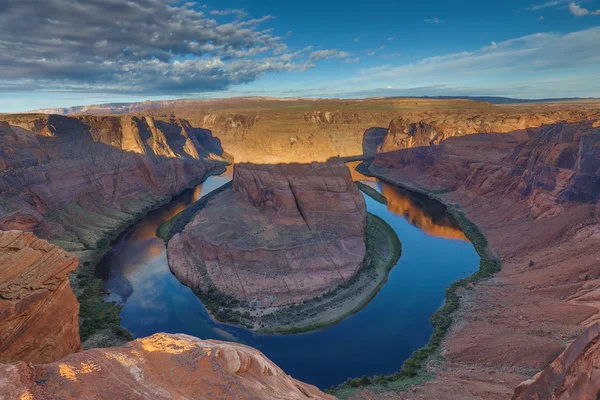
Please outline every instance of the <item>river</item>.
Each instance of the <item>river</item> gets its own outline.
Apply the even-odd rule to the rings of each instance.
[[[168,266],[164,242],[155,235],[158,226],[193,202],[232,179],[232,166],[221,176],[210,177],[202,184],[175,197],[170,203],[147,215],[115,240],[112,250],[103,258],[96,271],[104,279],[105,300],[122,304],[122,325],[136,337],[144,337],[158,332],[183,333],[201,338],[234,341],[257,348],[294,378],[313,384],[324,389],[353,377],[397,372],[412,352],[427,343],[433,332],[429,318],[443,303],[446,289],[452,282],[471,274],[478,268],[479,258],[474,248],[441,203],[421,195],[399,189],[373,178],[366,177],[355,171],[353,162],[350,166],[354,178],[374,188],[387,197],[388,205],[383,205],[365,195],[368,211],[382,218],[395,229],[402,243],[402,256],[390,273],[388,281],[373,300],[359,312],[332,327],[320,331],[291,335],[262,335],[243,328],[214,322],[198,298],[172,275]]]

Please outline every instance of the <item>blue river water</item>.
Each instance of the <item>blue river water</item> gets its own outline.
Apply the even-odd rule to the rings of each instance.
[[[98,265],[98,274],[103,277],[107,301],[118,301],[122,306],[122,325],[136,337],[144,337],[158,332],[183,333],[201,338],[234,341],[257,348],[294,378],[325,388],[338,384],[352,377],[393,373],[397,371],[413,351],[425,345],[433,333],[430,317],[443,304],[446,287],[456,280],[469,275],[478,268],[479,257],[456,223],[440,203],[361,175],[352,169],[354,178],[376,189],[387,197],[389,204],[383,205],[365,195],[368,211],[382,218],[395,229],[402,243],[402,256],[390,273],[388,281],[373,300],[362,310],[330,328],[309,333],[289,335],[262,335],[240,327],[217,323],[211,319],[200,300],[171,274],[167,262],[165,244],[155,234],[158,226],[188,205],[230,180],[233,172],[231,168],[222,175],[209,178],[205,183],[178,196],[170,203],[146,216],[125,232],[113,244],[113,248]]]

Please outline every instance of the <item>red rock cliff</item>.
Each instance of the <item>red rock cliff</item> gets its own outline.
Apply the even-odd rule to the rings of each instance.
[[[33,231],[41,237],[54,240],[67,250],[75,252],[83,262],[91,257],[94,249],[104,244],[106,237],[123,225],[130,223],[141,213],[153,207],[202,178],[216,162],[211,160],[215,142],[206,131],[192,128],[183,120],[158,121],[148,117],[97,117],[93,116],[71,117],[39,115],[4,115],[0,129],[0,228]]]
[[[53,362],[68,354],[81,350],[78,323],[79,305],[71,289],[67,275],[77,267],[78,263],[76,258],[61,249],[35,237],[32,233],[16,231],[0,231],[0,363],[20,361],[39,363]]]

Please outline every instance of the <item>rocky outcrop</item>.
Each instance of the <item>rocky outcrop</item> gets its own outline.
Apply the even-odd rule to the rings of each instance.
[[[23,361],[35,363],[50,363],[81,349],[78,324],[79,305],[71,289],[67,275],[77,267],[78,262],[76,258],[61,249],[35,237],[32,233],[16,231],[0,231],[0,363]],[[2,384],[0,382],[0,393],[4,393]]]
[[[156,399],[192,398],[197,399],[255,399],[274,400],[335,399],[315,387],[298,381],[290,377],[258,351],[243,345],[210,340],[202,340],[186,335],[155,334],[149,337],[136,340],[122,347],[106,349],[96,349],[70,355],[57,362],[46,364],[30,364],[22,362],[0,365],[0,386],[2,396],[13,399],[95,399],[99,398]]]
[[[361,269],[365,251],[366,209],[364,199],[353,182],[346,166],[342,164],[314,164],[304,165],[235,165],[233,188],[216,195],[182,232],[174,236],[168,244],[169,264],[174,274],[184,283],[204,293],[214,290],[236,299],[246,301],[261,307],[269,307],[300,303],[327,293],[350,280]]]
[[[596,323],[588,328],[572,343],[566,349],[562,354],[541,372],[531,379],[524,382],[515,389],[513,400],[553,399],[560,400],[596,400],[600,390],[600,370],[598,366],[600,359],[600,324]]]
[[[436,378],[415,390],[423,398],[450,399],[506,399],[513,395],[515,387],[544,368],[563,352],[565,342],[576,338],[582,330],[599,320],[600,271],[597,248],[600,243],[600,217],[596,187],[600,174],[597,163],[600,158],[600,146],[596,145],[600,132],[593,120],[575,123],[561,123],[502,134],[480,134],[448,139],[438,145],[401,150],[378,155],[370,167],[371,172],[390,181],[430,193],[463,212],[486,236],[492,254],[502,261],[502,270],[493,277],[459,293],[460,307],[454,318],[453,328],[443,344],[443,362],[429,364],[429,371],[436,374]],[[592,359],[582,354],[576,363],[564,362],[567,375],[563,387],[559,376],[552,379],[575,396],[586,391],[597,381],[591,369],[584,364]],[[582,392],[577,388],[574,376],[581,376]],[[369,398],[369,393],[354,397],[358,399]],[[399,394],[390,398],[411,397]]]
[[[178,119],[156,120],[150,117],[97,117],[93,116],[67,117],[52,115],[3,115],[0,130],[0,229],[15,229],[31,231],[77,254],[83,262],[97,257],[93,250],[104,245],[108,236],[133,221],[142,213],[154,207],[199,180],[218,163],[219,143],[205,130],[192,128],[186,121]]]

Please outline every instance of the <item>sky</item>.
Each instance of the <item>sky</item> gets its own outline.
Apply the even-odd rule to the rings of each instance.
[[[306,0],[300,1],[256,0],[183,1],[171,0],[0,0],[0,113],[99,103],[164,99],[245,96],[310,97],[435,96],[502,96],[522,98],[579,97],[600,97],[600,0],[471,0],[459,1],[437,0],[399,1]]]

